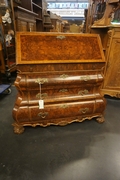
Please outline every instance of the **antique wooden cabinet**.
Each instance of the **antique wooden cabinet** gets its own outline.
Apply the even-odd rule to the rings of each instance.
[[[16,70],[15,57],[15,38],[14,33],[15,35],[14,21],[12,9],[11,2],[10,0],[5,0],[7,1],[1,1],[0,4],[0,45],[1,53],[0,53],[2,65],[0,65],[1,72],[5,75],[8,80],[10,80],[11,71],[12,72]]]
[[[28,1],[22,0],[14,0],[12,1],[14,14],[15,15],[15,19],[16,31],[43,31],[43,13],[42,4],[42,0],[26,0]]]
[[[98,122],[104,122],[104,112],[106,104],[104,99],[100,93],[100,89],[103,82],[104,77],[103,73],[105,65],[105,61],[100,39],[98,35],[85,34],[55,33],[44,33],[31,32],[33,33],[25,32],[18,32],[16,36],[17,42],[17,64],[18,74],[15,83],[18,93],[15,104],[13,110],[13,117],[15,121],[13,124],[15,133],[22,133],[24,130],[24,126],[35,126],[39,125],[44,127],[50,125],[66,125],[73,122],[81,122],[87,119],[90,120],[95,117]]]
[[[0,41],[0,72],[4,73],[6,69],[5,68],[5,64],[3,56],[3,52],[2,43]]]
[[[31,31],[29,32],[33,31],[36,31],[36,22],[35,18],[36,14],[33,12],[26,10],[23,8],[19,6],[18,6],[14,7],[15,20],[16,30],[17,31]]]
[[[89,3],[89,7],[88,9],[86,31],[88,33],[99,34],[101,39],[102,44],[104,53],[105,54],[106,64],[104,78],[104,83],[101,89],[101,93],[104,95],[108,95],[114,97],[120,98],[120,49],[120,4],[119,0],[110,0],[106,1],[90,0]],[[101,10],[101,15],[100,13],[98,10]]]
[[[107,49],[106,58],[107,64],[105,72],[105,78],[103,86],[101,92],[106,95],[111,95],[109,96],[120,98],[120,26],[116,25],[109,27],[109,32],[108,30],[109,38],[107,45]]]

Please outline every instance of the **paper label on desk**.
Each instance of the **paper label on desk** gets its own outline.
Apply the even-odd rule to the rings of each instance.
[[[39,109],[44,109],[44,100],[39,100]]]

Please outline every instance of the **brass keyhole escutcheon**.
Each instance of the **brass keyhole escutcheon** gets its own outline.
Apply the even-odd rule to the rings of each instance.
[[[41,112],[37,115],[39,116],[43,119],[47,117],[46,116],[48,115],[48,112]]]

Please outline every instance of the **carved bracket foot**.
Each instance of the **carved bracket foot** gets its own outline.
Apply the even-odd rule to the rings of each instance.
[[[96,117],[96,121],[99,123],[103,123],[105,120],[103,116],[98,116],[100,117]]]
[[[15,123],[14,125],[13,123],[14,129],[14,133],[19,134],[23,133],[25,129],[24,127]]]

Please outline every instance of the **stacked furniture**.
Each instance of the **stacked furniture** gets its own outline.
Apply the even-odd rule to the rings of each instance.
[[[24,126],[30,126],[34,127],[39,125],[44,127],[50,125],[66,125],[73,122],[81,122],[87,119],[90,120],[94,118],[99,122],[104,122],[104,112],[106,104],[104,97],[101,95],[100,90],[104,77],[103,73],[105,65],[105,61],[101,43],[100,39],[98,35],[88,34],[53,33],[47,32],[49,33],[40,32],[42,33],[32,32],[19,32],[16,34],[17,44],[17,66],[18,74],[15,83],[18,93],[15,104],[13,110],[13,117],[15,122],[13,124],[14,128],[14,132],[19,134],[24,131]]]
[[[90,0],[88,12],[87,20],[86,32],[88,33],[99,34],[100,36],[106,61],[105,74],[105,78],[103,86],[101,92],[104,95],[108,95],[114,97],[120,98],[120,50],[119,52],[120,46],[120,4],[119,0],[114,0],[102,1],[101,3],[97,0]],[[103,7],[105,8],[101,8],[99,9],[104,10],[101,15],[98,11],[98,6]],[[96,18],[98,19],[93,19]]]
[[[120,98],[120,26],[116,25],[113,26],[109,27],[108,35],[109,35],[108,41],[107,43],[106,54],[106,58],[107,64],[105,70],[105,78],[101,93],[102,92],[103,95],[109,95],[113,97]]]
[[[20,1],[14,0],[13,3],[13,10],[15,15],[15,19],[16,31],[43,31],[43,13],[42,0],[26,0],[28,1],[22,0],[18,0]]]
[[[14,18],[12,9],[11,2],[10,0],[5,0],[7,1],[1,1],[0,4],[0,69],[1,73],[5,75],[8,82],[10,82],[11,71],[12,72],[16,70],[15,53],[15,35]]]

